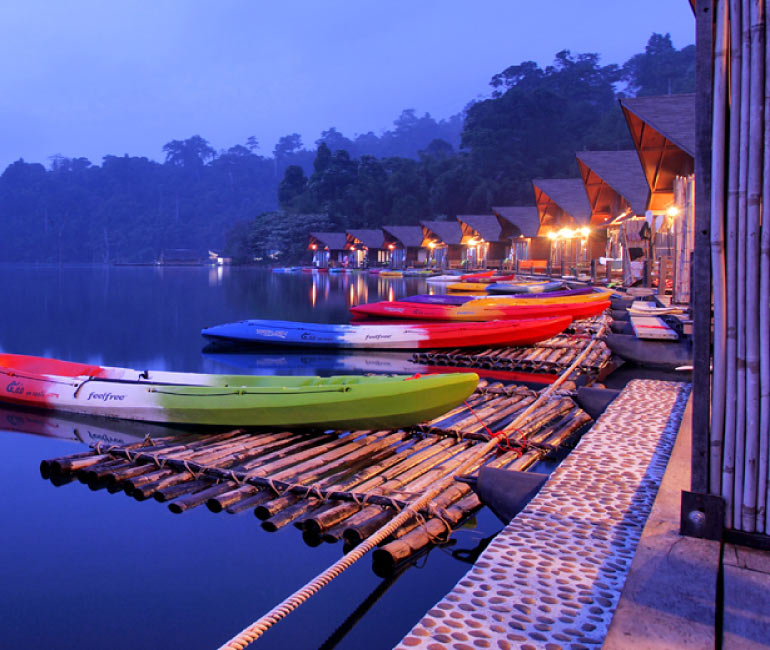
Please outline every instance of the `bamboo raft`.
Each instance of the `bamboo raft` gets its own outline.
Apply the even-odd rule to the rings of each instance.
[[[523,471],[569,444],[592,419],[563,391],[554,393],[515,427],[514,419],[537,400],[538,393],[526,387],[482,382],[465,404],[432,421],[406,429],[374,431],[343,431],[320,433],[283,431],[263,432],[231,431],[209,435],[181,434],[126,444],[97,444],[89,451],[41,462],[41,475],[58,486],[77,480],[94,489],[122,492],[140,501],[152,499],[164,503],[176,514],[204,505],[213,512],[253,512],[265,531],[275,531],[291,523],[301,530],[308,545],[340,541],[349,549],[383,526],[419,495],[450,477],[495,436],[501,436],[489,454],[475,460],[467,474],[487,466]],[[373,552],[373,570],[379,575],[387,575],[432,546],[443,541],[482,505],[467,483],[453,481]]]
[[[476,350],[460,349],[418,352],[413,355],[412,360],[417,363],[507,371],[521,371],[560,374],[574,362],[590,342],[592,337],[606,322],[606,317],[601,316],[595,318],[577,322],[566,332],[531,346],[525,347],[492,348]],[[602,340],[575,370],[575,374],[587,374],[595,378],[606,374],[611,362],[612,352]]]

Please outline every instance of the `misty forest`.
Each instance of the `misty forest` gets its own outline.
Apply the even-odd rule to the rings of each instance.
[[[388,131],[347,136],[330,126],[309,149],[298,134],[283,135],[270,153],[262,151],[257,136],[218,152],[200,135],[163,144],[164,162],[127,155],[107,155],[98,165],[84,158],[50,157],[48,167],[18,159],[0,175],[0,260],[18,262],[152,262],[167,248],[189,248],[204,254],[211,249],[245,262],[272,250],[283,261],[297,261],[306,249],[308,231],[416,223],[420,220],[489,212],[490,206],[533,204],[531,178],[578,176],[574,152],[587,149],[632,149],[617,97],[694,92],[694,45],[677,51],[668,35],[653,34],[644,50],[621,65],[601,63],[598,55],[560,51],[545,69],[530,61],[508,67],[492,77],[489,97],[469,103],[463,113],[439,120],[411,109],[403,111]]]

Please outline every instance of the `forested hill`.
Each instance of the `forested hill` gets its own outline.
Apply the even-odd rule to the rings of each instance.
[[[261,155],[256,137],[218,153],[199,135],[164,145],[164,162],[129,156],[107,156],[97,165],[84,158],[51,157],[49,166],[17,160],[0,175],[0,261],[103,262],[156,260],[164,248],[191,248],[202,253],[227,246],[235,256],[248,257],[254,249],[280,250],[286,260],[297,256],[305,244],[304,233],[309,226],[318,229],[408,223],[441,215],[485,212],[493,205],[531,202],[531,177],[576,175],[574,151],[585,149],[632,147],[616,101],[618,93],[646,95],[694,90],[694,46],[676,50],[668,37],[655,34],[643,52],[621,65],[601,65],[598,55],[558,53],[553,65],[542,68],[529,61],[507,68],[492,78],[490,97],[471,103],[464,114],[441,120],[406,109],[387,132],[347,137],[333,127],[323,132],[312,150],[304,147],[298,134],[283,136],[269,156]]]

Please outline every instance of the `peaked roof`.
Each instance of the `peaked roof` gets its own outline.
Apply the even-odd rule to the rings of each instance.
[[[389,234],[405,247],[421,247],[423,240],[423,232],[421,226],[383,226],[382,230]]]
[[[346,234],[342,232],[311,232],[309,235],[319,241],[318,242],[323,244],[331,250],[344,250],[346,245]]]
[[[525,237],[536,237],[540,225],[539,218],[536,206],[504,206],[500,207],[493,207],[492,209],[495,214],[509,222],[519,230],[519,233]]]
[[[368,248],[378,249],[384,247],[384,235],[381,229],[354,229],[352,230],[346,230],[347,234],[359,241]]]
[[[451,245],[456,245],[461,243],[462,235],[462,231],[459,223],[456,219],[449,221],[420,221],[422,225],[441,240],[444,244]]]
[[[673,95],[627,98],[620,99],[621,106],[634,114],[692,157],[695,157],[695,94],[679,94]]]
[[[458,215],[457,219],[461,224],[465,224],[478,234],[483,239],[488,242],[495,242],[501,240],[502,228],[496,216],[491,214],[487,215]]]
[[[573,218],[578,225],[587,224],[590,220],[591,209],[582,179],[534,179],[532,184],[565,213]],[[541,211],[541,200],[537,199],[538,209],[542,222],[543,215]]]
[[[576,153],[578,159],[587,169],[591,171],[628,203],[635,214],[643,215],[647,208],[647,203],[649,196],[649,188],[637,152],[633,150],[625,151],[588,151]],[[591,192],[589,188],[588,174],[584,174],[583,178],[593,213],[597,210],[596,200],[591,201]]]

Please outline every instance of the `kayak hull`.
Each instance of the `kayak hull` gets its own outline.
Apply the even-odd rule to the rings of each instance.
[[[3,354],[0,358],[0,401],[24,406],[139,421],[210,426],[301,427],[318,429],[373,428],[392,428],[412,425],[438,416],[459,404],[471,394],[477,385],[478,377],[471,373],[438,374],[412,378],[403,376],[381,377],[338,376],[329,378],[207,374],[143,371],[76,364],[37,357]]]
[[[453,348],[464,347],[528,345],[553,336],[564,330],[572,322],[570,317],[559,316],[555,318],[495,321],[479,324],[471,329],[466,326],[447,324],[416,324],[338,325],[262,320],[250,320],[216,326],[202,330],[202,335],[212,340],[246,344],[342,349],[385,349],[392,350]]]

